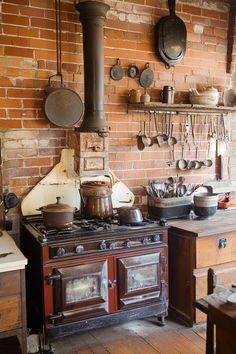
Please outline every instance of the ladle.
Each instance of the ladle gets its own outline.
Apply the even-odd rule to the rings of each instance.
[[[143,144],[144,128],[144,123],[145,123],[144,121],[140,121],[140,130],[137,136],[137,144],[138,150],[142,151],[145,147],[144,142]],[[142,126],[142,122],[143,124],[143,129]]]
[[[181,160],[180,158],[177,162],[177,168],[181,170],[185,170],[187,168],[188,164],[187,160],[184,159],[183,155],[184,149],[184,145],[182,145],[182,155]]]
[[[195,167],[193,168],[198,169],[200,169],[202,166],[202,162],[198,160],[198,146],[196,146],[196,152]]]
[[[173,121],[171,124],[171,128],[169,132],[168,141],[168,145],[171,146],[177,143],[177,139],[173,136]]]
[[[204,160],[203,165],[207,167],[211,167],[213,163],[214,162],[210,159],[209,158],[210,143],[209,142],[208,146],[206,159]]]

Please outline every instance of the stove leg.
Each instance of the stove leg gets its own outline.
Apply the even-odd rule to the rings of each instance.
[[[161,327],[163,327],[165,324],[165,316],[157,316],[157,325]]]
[[[54,349],[50,343],[48,346],[48,349],[44,348],[46,347],[41,348],[40,352],[38,353],[43,354],[54,354],[55,352],[55,347]]]

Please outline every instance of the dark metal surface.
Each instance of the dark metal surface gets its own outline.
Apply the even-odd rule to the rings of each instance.
[[[157,25],[157,51],[158,55],[161,59],[163,61],[169,65],[174,65],[180,62],[183,58],[185,54],[186,50],[187,34],[186,27],[182,19],[176,16],[175,9],[175,0],[168,0],[170,14],[168,16],[162,17],[159,21]]]
[[[109,131],[109,128],[105,118],[104,107],[104,60],[103,29],[104,22],[106,17],[105,16],[110,7],[104,3],[93,1],[88,1],[84,2],[81,2],[75,5],[76,9],[80,12],[80,19],[83,29],[83,42],[84,64],[84,77],[85,99],[85,114],[81,125],[78,129],[79,131],[104,133]]]
[[[154,78],[154,74],[153,70],[149,67],[149,63],[146,63],[145,68],[141,73],[140,76],[140,83],[142,87],[146,88],[150,86],[153,82]]]
[[[57,126],[62,127],[72,127],[79,122],[83,114],[83,103],[79,95],[74,91],[67,88],[60,88],[55,90],[48,95],[45,100],[44,107],[44,111],[47,118],[50,122]]]
[[[120,61],[121,60],[117,59],[117,64],[112,66],[110,71],[110,75],[113,80],[121,80],[123,76],[123,70],[121,66],[120,65]]]

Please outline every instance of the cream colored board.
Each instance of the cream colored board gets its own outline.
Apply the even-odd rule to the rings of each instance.
[[[81,178],[76,173],[74,170],[74,149],[63,149],[61,155],[61,161],[51,170],[49,174],[40,181],[24,198],[21,203],[21,207],[22,215],[29,215],[40,214],[39,207],[56,202],[56,197],[61,197],[61,202],[65,203],[78,209],[80,209],[80,192],[79,194],[80,183],[90,180],[99,180],[110,181],[112,185],[112,199],[113,207],[116,208],[125,205],[129,206],[133,205],[134,199],[133,193],[129,190],[125,184],[118,180],[114,173],[111,171],[108,176],[85,177]]]

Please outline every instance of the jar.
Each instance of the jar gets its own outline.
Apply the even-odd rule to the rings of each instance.
[[[139,103],[140,101],[141,93],[139,89],[135,90],[136,89],[132,89],[129,93],[129,102],[132,103]]]
[[[162,103],[173,104],[174,102],[174,87],[170,86],[165,86],[163,87],[162,98]]]

